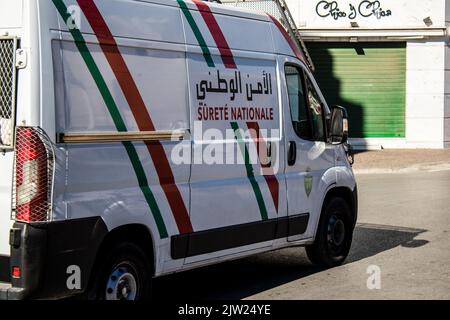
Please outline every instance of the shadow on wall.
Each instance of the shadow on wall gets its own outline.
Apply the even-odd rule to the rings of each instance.
[[[338,105],[345,107],[348,111],[350,120],[349,122],[350,138],[359,138],[364,137],[364,113],[363,106],[347,99],[342,95],[343,86],[340,79],[337,78],[335,74],[336,67],[334,59],[326,45],[315,43],[308,43],[307,46],[314,61],[316,69],[314,75],[325,98],[329,106]],[[355,52],[359,55],[366,55],[362,44],[354,43],[353,45]]]
[[[295,247],[258,255],[243,259],[173,275],[155,279],[153,291],[153,299],[186,299],[186,298],[203,300],[214,299],[242,299],[326,270],[311,265],[307,258],[304,249]],[[353,263],[400,246],[412,249],[424,246],[428,241],[414,239],[427,230],[378,225],[360,224],[355,229],[353,245],[350,254],[346,263]]]

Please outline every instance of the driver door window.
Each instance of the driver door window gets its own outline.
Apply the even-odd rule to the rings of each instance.
[[[312,83],[306,74],[305,75],[307,91],[307,102],[309,110],[313,131],[313,141],[325,141],[324,117],[323,110],[323,105]]]
[[[303,139],[313,141],[325,141],[325,131],[324,122],[323,105],[311,81],[301,68],[289,65],[285,66],[285,72],[288,92],[292,123],[297,135]]]

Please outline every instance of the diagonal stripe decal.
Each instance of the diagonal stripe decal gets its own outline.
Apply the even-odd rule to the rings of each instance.
[[[86,17],[99,41],[99,43],[104,53],[128,103],[137,124],[141,131],[154,131],[155,127],[138,88],[111,32],[105,21],[93,0],[76,0]],[[152,157],[161,186],[167,198],[175,219],[179,232],[183,234],[193,232],[193,228],[189,216],[188,212],[180,192],[176,184],[171,167],[163,146],[160,142],[145,142],[150,155]]]
[[[294,42],[291,37],[284,28],[281,24],[276,18],[269,14],[267,14],[282,34],[285,39],[288,43],[294,54],[298,59],[302,61],[307,65],[308,65],[305,58],[303,54],[298,47]]]
[[[161,239],[168,238],[168,233],[164,224],[161,212],[157,204],[157,202],[151,190],[143,167],[140,161],[139,156],[134,146],[131,142],[123,142],[124,147],[125,147],[133,167],[136,173],[138,180],[140,188],[143,193],[147,203],[149,204],[151,211],[157,213],[153,215],[158,227]]]
[[[235,138],[237,141],[245,161],[245,165],[247,173],[248,178],[250,182],[256,197],[262,219],[263,220],[268,220],[268,214],[262,193],[254,174],[253,167],[250,161],[250,157],[249,152],[241,135],[239,127],[236,122],[231,122],[231,126],[235,134]]]
[[[204,57],[209,67],[215,67],[215,65],[208,47],[204,38],[190,11],[186,4],[183,0],[177,0],[178,3],[196,38],[202,50],[203,54]]]
[[[270,171],[270,174],[264,175],[264,177],[270,190],[273,201],[277,212],[279,207],[279,183],[274,173],[272,168],[267,168],[264,170]],[[267,146],[264,140],[262,140],[260,128],[258,122],[247,122],[247,125],[257,146],[258,153],[261,159],[262,154],[260,149],[267,150]]]
[[[88,48],[80,30],[73,28],[69,28],[70,32],[81,55],[99,90],[110,114],[116,127],[119,132],[126,132],[127,130],[126,126],[120,114],[119,110],[97,65]],[[139,186],[144,195],[146,201],[149,206],[154,218],[161,238],[168,238],[168,233],[162,217],[161,212],[151,191],[143,168],[136,150],[132,143],[123,143],[134,169],[136,175],[139,182]],[[64,21],[69,21],[70,15],[67,8],[62,0],[52,0],[59,13]]]
[[[155,128],[137,87],[125,62],[110,31],[93,0],[76,0],[85,15],[93,30],[106,57],[118,81],[120,86],[123,90],[127,101],[134,114],[140,130],[145,131],[155,131]]]
[[[192,0],[196,5],[200,12],[220,52],[224,64],[226,68],[230,68],[235,69],[236,65],[232,52],[220,27],[214,15],[208,5],[202,1],[198,0]]]

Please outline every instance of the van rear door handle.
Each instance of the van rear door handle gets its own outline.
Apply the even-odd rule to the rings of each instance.
[[[297,149],[296,142],[294,141],[290,141],[289,143],[288,160],[288,165],[290,166],[294,166],[296,162],[297,156]]]

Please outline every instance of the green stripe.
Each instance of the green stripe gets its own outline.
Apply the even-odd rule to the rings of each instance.
[[[140,188],[143,193],[146,200],[152,212],[161,237],[163,239],[168,237],[168,233],[165,226],[161,213],[156,200],[154,196],[149,187],[149,184],[146,177],[144,169],[140,161],[136,150],[134,146],[131,142],[123,142],[129,157],[131,161],[139,183]]]
[[[94,79],[113,119],[114,123],[116,127],[119,132],[126,132],[127,130],[126,126],[124,122],[121,117],[120,113],[108,88],[106,83],[103,78],[100,71],[97,66],[93,58],[79,29],[75,28],[69,29],[69,30],[81,55]],[[71,17],[66,6],[65,5],[62,0],[53,0],[53,2],[61,16],[66,23]]]
[[[245,160],[245,164],[248,178],[254,191],[261,214],[262,220],[268,220],[268,214],[262,193],[254,174],[253,166],[250,162],[250,156],[246,145],[242,138],[238,124],[236,122],[232,122],[231,125],[235,133],[235,137],[238,142],[240,149]]]
[[[116,129],[120,132],[126,132],[127,130],[125,123],[120,114],[119,110],[105,81],[88,48],[80,30],[75,28],[71,29],[69,28],[71,34],[75,41],[75,43],[93,78],[102,96],[115,125]],[[133,144],[129,142],[124,142],[123,144],[126,150],[132,164],[139,183],[139,186],[150,208],[154,218],[161,238],[168,238],[168,233],[162,217],[161,212],[158,206],[155,198],[150,189],[145,173],[144,169],[141,163],[137,152]],[[62,0],[52,0],[63,20],[67,22],[71,17],[66,6]]]
[[[205,40],[202,35],[200,30],[195,21],[185,2],[182,0],[177,0],[177,1],[185,16],[203,52],[203,55],[209,67],[215,67],[211,54]]]

